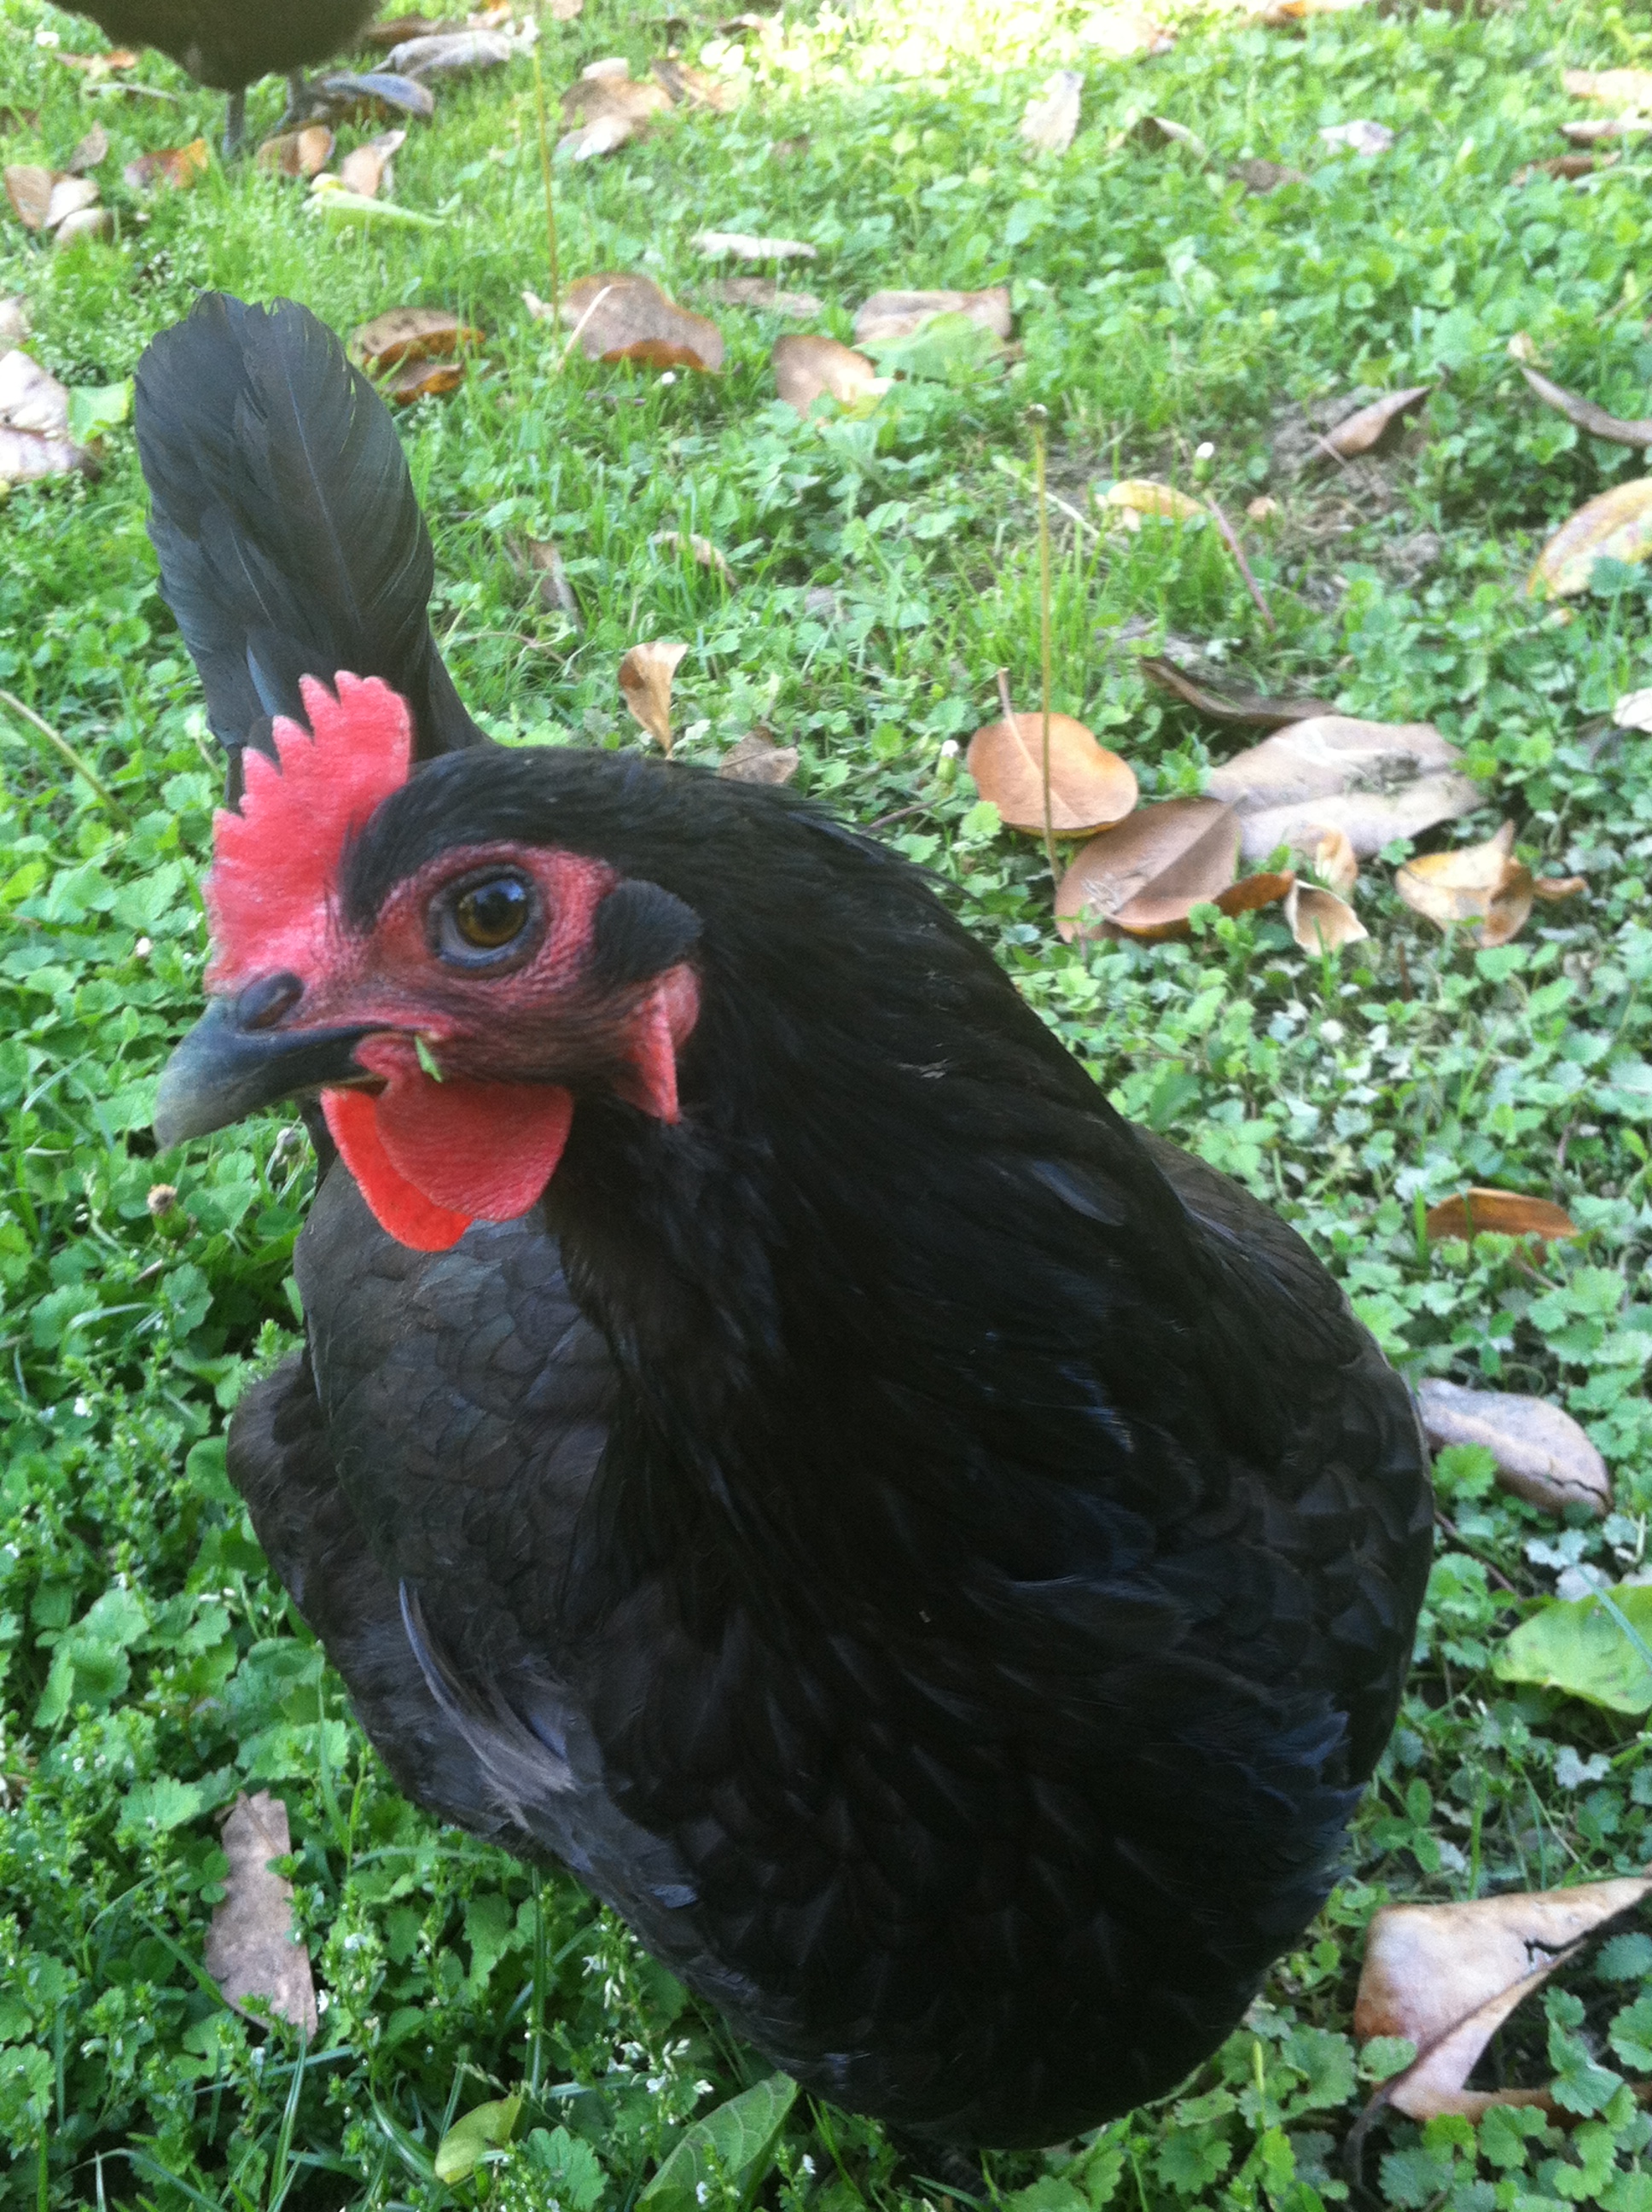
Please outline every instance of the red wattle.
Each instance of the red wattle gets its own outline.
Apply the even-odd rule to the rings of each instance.
[[[485,1083],[453,1076],[439,1082],[424,1072],[410,1040],[387,1036],[369,1039],[355,1051],[359,1064],[386,1079],[386,1089],[377,1097],[345,1091],[324,1092],[324,1110],[343,1157],[382,1227],[414,1249],[446,1249],[474,1219],[504,1222],[522,1216],[537,1202],[558,1164],[571,1127],[574,1103],[569,1091],[553,1086]]]

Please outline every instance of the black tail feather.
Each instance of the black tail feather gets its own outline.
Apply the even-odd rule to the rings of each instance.
[[[154,339],[137,368],[135,415],[139,455],[153,501],[149,531],[160,559],[163,590],[202,678],[211,728],[231,753],[231,798],[239,791],[239,748],[248,742],[268,750],[273,715],[301,716],[301,676],[331,679],[339,670],[383,678],[407,700],[414,715],[416,759],[486,742],[459,701],[434,645],[427,618],[434,557],[398,438],[384,404],[347,359],[335,335],[300,304],[285,300],[266,308],[207,293],[186,319]]]

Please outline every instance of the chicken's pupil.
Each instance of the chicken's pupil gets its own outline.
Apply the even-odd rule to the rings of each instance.
[[[457,904],[456,917],[461,934],[469,944],[480,948],[495,949],[509,942],[518,934],[526,921],[529,902],[525,888],[513,878],[505,878],[478,885],[465,892]]]

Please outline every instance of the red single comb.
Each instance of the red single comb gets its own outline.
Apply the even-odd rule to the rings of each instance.
[[[205,981],[212,990],[233,989],[257,975],[289,969],[305,977],[313,973],[330,929],[337,875],[347,842],[410,774],[412,725],[407,704],[381,680],[339,672],[335,694],[317,678],[301,678],[301,693],[311,730],[283,716],[274,719],[273,734],[280,766],[251,746],[243,750],[245,787],[240,811],[220,810],[215,816],[213,865],[204,886],[215,951]]]

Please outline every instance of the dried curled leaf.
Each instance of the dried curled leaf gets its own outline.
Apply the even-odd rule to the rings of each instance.
[[[1209,149],[1204,141],[1188,127],[1170,118],[1153,115],[1141,118],[1129,135],[1150,147],[1163,147],[1172,144],[1181,145],[1203,165],[1208,165],[1212,159]]]
[[[468,29],[454,32],[437,31],[408,38],[388,53],[386,63],[387,70],[419,84],[442,76],[460,76],[508,62],[516,50],[512,40],[498,31]]]
[[[215,1910],[205,1942],[205,1963],[228,2004],[248,2014],[250,1999],[263,1999],[271,2013],[314,2036],[319,2021],[307,1951],[295,1939],[292,1884],[272,1870],[270,1861],[289,1855],[292,1846],[286,1805],[266,1791],[239,1796],[221,1832],[222,1846],[229,1862],[223,1899]]]
[[[1506,821],[1491,838],[1479,844],[1414,858],[1396,870],[1395,887],[1405,903],[1442,928],[1464,924],[1478,927],[1482,945],[1500,945],[1515,936],[1529,916],[1535,891],[1531,871],[1513,859],[1514,823]]]
[[[1612,1485],[1604,1459],[1577,1422],[1562,1409],[1534,1396],[1469,1389],[1431,1376],[1418,1385],[1417,1397],[1428,1440],[1434,1449],[1459,1445],[1477,1445],[1491,1450],[1503,1486],[1533,1504],[1558,1515],[1570,1504],[1582,1504],[1598,1516],[1611,1510]]]
[[[817,258],[818,249],[811,244],[794,240],[716,231],[704,231],[695,234],[690,242],[698,252],[709,257],[727,257],[753,261]]]
[[[970,293],[951,290],[883,291],[871,295],[856,313],[852,328],[856,345],[872,346],[914,336],[929,322],[941,315],[963,315],[1000,340],[1008,340],[1013,327],[1010,289],[1006,284]]]
[[[14,164],[6,166],[3,174],[7,197],[18,220],[30,231],[39,231],[46,224],[57,178],[52,170],[35,164]]]
[[[731,112],[739,103],[736,87],[672,56],[651,62],[651,72],[658,82],[665,88],[674,106],[701,107],[720,113]]]
[[[325,125],[313,124],[296,131],[279,134],[260,143],[255,156],[256,166],[262,171],[292,179],[313,179],[320,173],[331,158],[336,142],[332,131]]]
[[[1522,1999],[1538,1989],[1588,1936],[1641,1901],[1652,1887],[1652,1877],[1631,1877],[1552,1892],[1503,1895],[1463,1904],[1388,1906],[1376,1914],[1369,1932],[1353,2019],[1355,2038],[1362,2045],[1378,2037],[1403,2038],[1417,2046],[1418,2058],[1384,2087],[1385,2100],[1416,2121],[1453,2112],[1475,2118],[1495,2105],[1549,2104],[1546,2090],[1468,2091],[1464,2086],[1493,2033]]]
[[[675,530],[662,530],[651,534],[649,543],[678,557],[685,553],[696,563],[727,580],[731,573],[728,562],[721,551],[701,534],[680,532]]]
[[[1643,137],[1652,131],[1652,118],[1628,116],[1621,118],[1571,121],[1560,125],[1563,135],[1576,144],[1594,144],[1606,140]]]
[[[1652,419],[1627,419],[1616,417],[1591,401],[1563,389],[1523,362],[1519,365],[1526,381],[1535,395],[1578,428],[1605,441],[1636,448],[1652,445]]]
[[[623,657],[618,671],[619,687],[632,714],[669,756],[673,744],[671,709],[674,672],[689,648],[686,642],[656,641],[633,646]]]
[[[1371,451],[1396,423],[1434,391],[1432,384],[1389,392],[1348,416],[1325,434],[1324,443],[1336,457],[1350,460]]]
[[[76,471],[91,472],[97,467],[94,453],[69,435],[70,394],[66,387],[20,350],[13,349],[0,356],[0,485],[9,485]]]
[[[1085,835],[1121,821],[1135,806],[1139,789],[1133,771],[1116,755],[1101,746],[1083,723],[1064,714],[1049,715],[1049,828],[1058,836]],[[1043,764],[1043,716],[1037,713],[1023,713],[982,726],[970,739],[965,763],[983,798],[995,805],[1005,825],[1042,835],[1046,826]]]
[[[392,188],[393,156],[405,142],[406,131],[398,128],[380,134],[373,140],[355,148],[340,162],[338,176],[343,189],[370,199]]]
[[[814,335],[781,337],[774,346],[772,362],[779,398],[806,416],[817,399],[827,395],[846,407],[876,398],[889,389],[891,380],[879,376],[874,364],[867,356],[833,338]]]
[[[547,612],[563,614],[577,629],[584,629],[581,609],[558,546],[552,541],[528,540],[513,550],[519,566],[538,578],[537,593],[540,605]]]
[[[812,319],[823,312],[823,302],[813,295],[781,289],[774,279],[762,277],[737,277],[718,280],[707,286],[708,294],[720,303],[768,311],[793,319]]]
[[[391,309],[354,331],[349,343],[349,356],[362,368],[375,376],[403,365],[447,359],[483,341],[483,332],[465,324],[459,315],[444,309],[409,307]]]
[[[1548,1201],[1497,1188],[1473,1187],[1430,1208],[1424,1217],[1424,1231],[1429,1241],[1466,1240],[1481,1234],[1498,1234],[1514,1237],[1535,1237],[1545,1241],[1563,1241],[1582,1233],[1562,1208]]]
[[[96,124],[82,139],[71,153],[65,165],[67,174],[82,175],[99,166],[110,152],[110,142],[107,131],[101,124]]]
[[[1308,853],[1311,871],[1317,882],[1330,890],[1345,896],[1356,886],[1358,873],[1357,857],[1345,830],[1333,828],[1321,831],[1312,838],[1311,846],[1304,842],[1302,849]]]
[[[639,135],[654,115],[671,106],[670,94],[657,82],[631,80],[627,64],[622,60],[593,63],[562,97],[565,119],[577,126],[561,141],[558,148],[579,161],[614,150]]]
[[[1429,827],[1472,811],[1483,799],[1479,786],[1453,770],[1460,756],[1431,724],[1390,726],[1330,714],[1290,726],[1215,769],[1207,781],[1211,795],[1232,804],[1242,817],[1244,854],[1254,860],[1333,829],[1342,830],[1359,858],[1370,858],[1394,836],[1415,836]]]
[[[1020,137],[1036,152],[1064,154],[1071,145],[1079,124],[1084,78],[1078,70],[1063,70],[1054,72],[1047,82],[1042,95],[1029,98],[1018,125]]]
[[[635,273],[615,272],[581,276],[562,295],[562,315],[587,358],[611,363],[627,360],[661,368],[683,367],[701,373],[720,370],[725,356],[725,343],[716,324],[679,306],[653,280]]]
[[[724,779],[768,785],[784,785],[795,775],[800,758],[797,748],[780,745],[767,731],[756,728],[738,740],[721,761],[716,773]]]
[[[1316,954],[1367,939],[1369,933],[1351,906],[1337,892],[1297,880],[1285,896],[1284,907],[1285,923],[1299,949]]]
[[[1315,697],[1273,698],[1254,691],[1219,688],[1212,683],[1194,678],[1171,659],[1159,656],[1144,656],[1138,664],[1143,675],[1196,710],[1221,723],[1273,730],[1337,712],[1333,703]]]
[[[1113,484],[1102,496],[1101,503],[1127,529],[1138,530],[1143,516],[1165,520],[1201,523],[1209,520],[1208,510],[1197,500],[1172,487],[1148,479],[1125,479]]]
[[[189,189],[210,168],[211,156],[206,140],[201,137],[184,146],[147,153],[129,164],[123,173],[125,183],[135,191],[162,185],[176,189]]]
[[[1573,97],[1610,103],[1637,112],[1652,110],[1652,70],[1631,68],[1622,68],[1595,71],[1568,69],[1563,72],[1563,88]]]
[[[1193,904],[1213,900],[1234,884],[1239,854],[1239,823],[1232,808],[1214,800],[1198,799],[1165,801],[1135,809],[1123,823],[1086,842],[1063,876],[1054,901],[1058,927],[1067,939],[1090,933],[1111,933],[1119,923],[1146,928],[1183,921]]]
[[[1604,557],[1626,563],[1637,562],[1652,550],[1652,479],[1636,479],[1613,486],[1578,509],[1547,542],[1533,569],[1526,586],[1528,595],[1570,596],[1588,587],[1596,562]]]

